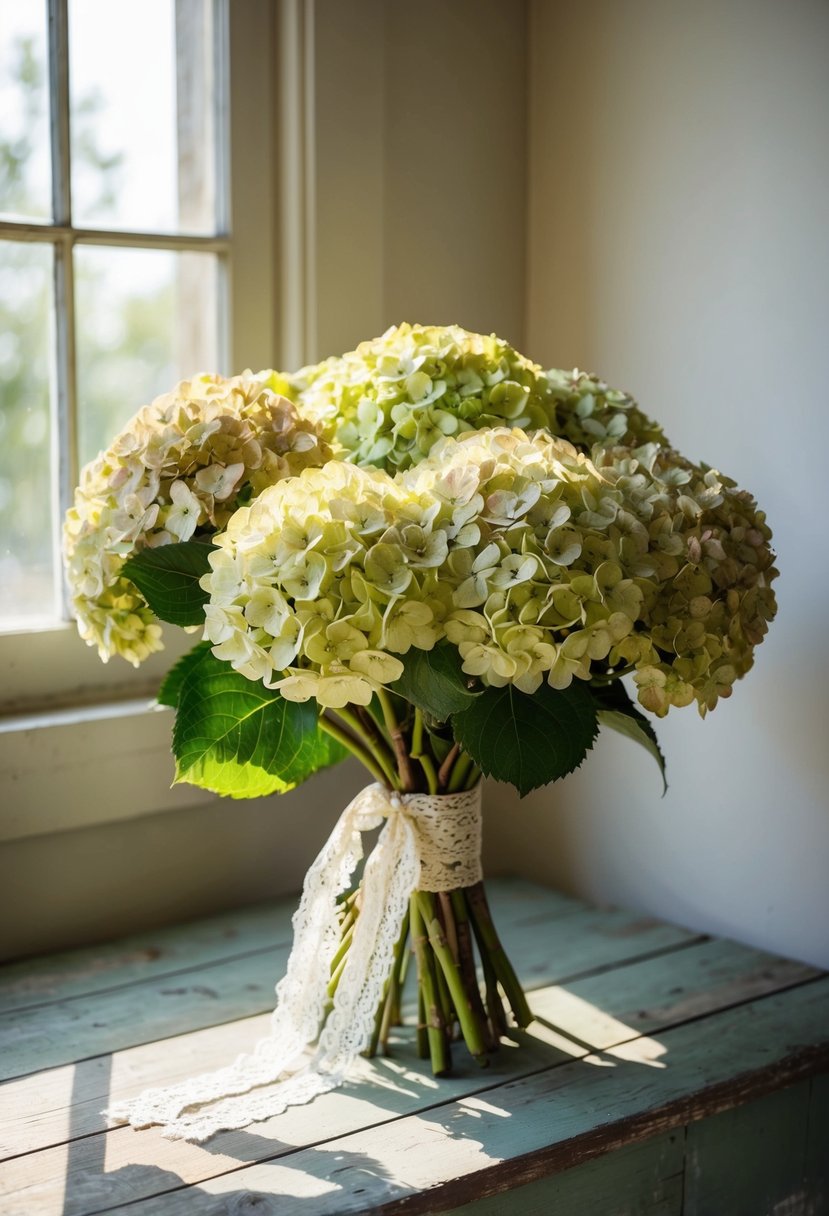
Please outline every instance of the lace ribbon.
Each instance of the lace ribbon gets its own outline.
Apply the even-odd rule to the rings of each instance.
[[[277,1001],[268,1036],[228,1067],[161,1089],[150,1089],[105,1111],[110,1124],[127,1123],[138,1128],[160,1123],[167,1138],[201,1141],[218,1131],[235,1129],[270,1117],[341,1085],[352,1063],[369,1042],[412,890],[440,891],[469,886],[481,880],[481,788],[449,795],[397,794],[376,783],[362,790],[343,812],[327,842],[306,874],[300,904],[293,918],[294,940],[285,975],[276,987]],[[364,855],[362,834],[384,825],[364,867],[360,910],[331,1011],[325,1018],[332,961],[341,941],[338,897],[351,888],[354,871]]]

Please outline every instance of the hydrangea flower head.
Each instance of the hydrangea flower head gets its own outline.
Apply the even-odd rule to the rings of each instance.
[[[464,526],[477,528],[478,536],[461,552],[453,550],[439,576],[451,585],[454,610],[445,619],[445,635],[458,646],[465,671],[494,686],[510,683],[531,694],[544,680],[554,688],[633,670],[641,704],[661,717],[671,707],[696,703],[702,715],[730,692],[734,681],[752,666],[754,647],[763,637],[777,607],[770,584],[775,575],[768,526],[752,499],[715,471],[695,466],[671,450],[652,444],[635,449],[595,447],[592,458],[542,431],[531,435],[498,429],[439,444],[430,458],[400,478],[410,488],[434,494],[442,503],[435,520],[439,525],[459,494],[478,511],[464,517]]]
[[[281,389],[302,403],[303,412],[320,421],[333,445],[356,464],[380,466],[393,473],[419,463],[441,439],[471,431],[508,426],[530,431],[545,429],[587,450],[599,439],[615,442],[662,440],[661,429],[639,410],[632,398],[580,372],[544,371],[497,336],[473,333],[456,326],[440,327],[403,324],[339,357],[331,358],[281,380]]]
[[[412,646],[428,650],[444,637],[457,646],[465,673],[488,686],[512,685],[531,695],[544,681],[554,688],[634,670],[641,704],[660,716],[672,705],[696,703],[704,714],[747,668],[774,609],[769,532],[751,500],[712,471],[699,469],[659,446],[596,448],[592,458],[545,431],[493,428],[443,439],[421,463],[396,476],[335,461],[266,490],[255,503],[237,512],[218,541],[203,586],[211,593],[206,632],[216,656],[297,701],[315,697],[321,706],[366,705],[377,687],[394,682],[403,671],[400,659]]]
[[[269,372],[256,376],[248,372],[232,379],[204,375],[179,384],[175,390],[141,409],[107,450],[86,466],[64,525],[63,542],[66,569],[79,630],[86,642],[96,645],[103,661],[118,653],[135,665],[162,647],[160,626],[136,587],[120,571],[128,557],[141,549],[208,535],[225,525],[239,504],[282,478],[293,476],[307,466],[324,463],[331,452],[313,424],[301,417],[295,405],[268,387]]]
[[[400,658],[413,644],[428,650],[441,634],[440,621],[445,609],[438,592],[436,567],[445,555],[445,536],[434,525],[434,502],[401,486],[384,472],[333,461],[266,489],[251,505],[236,511],[210,557],[211,571],[201,582],[212,598],[206,608],[206,636],[213,644],[213,653],[253,680],[260,679],[292,701],[317,700],[321,706],[366,705],[376,689],[399,678],[403,669]]]

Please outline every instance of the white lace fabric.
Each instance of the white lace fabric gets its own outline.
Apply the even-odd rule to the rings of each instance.
[[[378,783],[364,788],[343,812],[323,849],[307,872],[298,909],[293,918],[294,938],[285,976],[279,981],[269,1035],[228,1067],[164,1088],[147,1090],[131,1100],[113,1105],[105,1113],[110,1124],[128,1123],[137,1128],[160,1124],[166,1137],[201,1142],[218,1131],[240,1128],[283,1112],[341,1084],[357,1056],[368,1045],[412,890],[445,891],[481,882],[481,785],[470,791],[440,795],[392,793]],[[325,1018],[332,961],[341,943],[339,897],[351,888],[354,871],[364,855],[362,835],[386,821],[363,871],[360,910],[330,1013]]]

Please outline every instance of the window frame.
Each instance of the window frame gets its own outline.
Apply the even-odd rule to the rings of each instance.
[[[285,16],[266,0],[249,0],[243,5],[211,0],[216,41],[214,51],[219,95],[216,126],[217,232],[209,235],[175,234],[72,227],[71,220],[68,46],[68,0],[48,0],[50,117],[53,173],[51,222],[0,219],[0,238],[47,243],[54,247],[54,359],[52,414],[52,466],[57,488],[57,512],[61,517],[71,503],[78,477],[73,250],[76,244],[214,253],[218,259],[220,352],[218,370],[229,372],[277,364],[277,276],[274,269],[278,218],[277,195],[275,78],[273,64],[277,51],[276,25]],[[103,665],[94,650],[81,641],[71,618],[0,632],[0,722],[6,735],[17,724],[24,730],[36,714],[99,705],[103,717],[111,703],[152,697],[169,665],[194,642],[179,630],[165,629],[165,650],[134,670],[120,659]]]

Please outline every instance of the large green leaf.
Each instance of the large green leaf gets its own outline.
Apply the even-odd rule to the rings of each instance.
[[[481,692],[481,685],[462,671],[461,660],[457,648],[444,640],[428,651],[411,648],[401,659],[405,668],[400,678],[389,686],[391,690],[430,715],[439,722],[445,721],[452,715],[469,707]]]
[[[181,687],[186,676],[191,669],[200,662],[201,658],[211,647],[211,643],[207,641],[202,641],[178,660],[168,672],[161,684],[156,699],[159,704],[177,709]]]
[[[595,706],[589,691],[583,683],[573,682],[567,690],[555,690],[544,684],[533,695],[523,694],[511,686],[487,689],[464,711],[453,716],[452,723],[456,739],[485,773],[513,785],[521,795],[563,776],[578,767],[591,747],[598,731]]]
[[[597,717],[600,725],[605,726],[642,745],[657,762],[663,781],[663,796],[668,788],[665,758],[661,750],[653,727],[645,715],[634,705],[620,680],[615,680],[608,685],[590,688],[597,706]]]
[[[206,650],[191,659],[178,685],[176,720],[173,733],[173,749],[176,760],[176,782],[185,782],[237,799],[289,791],[319,769],[340,761],[347,754],[344,748],[319,728],[317,702],[296,703],[286,700],[275,690],[266,689],[261,682],[249,680]]]
[[[199,579],[210,570],[209,559],[213,546],[202,541],[189,541],[141,550],[125,563],[122,571],[138,588],[152,610],[159,619],[181,626],[204,624],[203,607],[210,595],[199,586]]]

